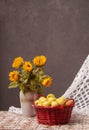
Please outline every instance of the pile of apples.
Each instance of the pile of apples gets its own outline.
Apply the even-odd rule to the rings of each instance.
[[[62,96],[57,98],[56,98],[54,94],[48,94],[46,97],[42,96],[41,96],[37,99],[36,99],[34,103],[35,103],[36,106],[40,106],[49,107],[49,106],[54,107],[59,106],[63,107],[65,104],[65,106],[69,106],[74,105],[74,100],[72,99],[68,99]]]

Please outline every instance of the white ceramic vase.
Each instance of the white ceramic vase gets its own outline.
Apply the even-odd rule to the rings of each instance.
[[[35,116],[35,110],[33,106],[32,105],[32,104],[34,100],[34,93],[30,91],[25,93],[24,95],[22,91],[20,91],[20,96],[19,94],[20,97],[20,101],[22,112],[23,115],[27,117],[30,117]]]

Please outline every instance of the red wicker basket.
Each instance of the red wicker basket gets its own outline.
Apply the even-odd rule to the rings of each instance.
[[[61,106],[54,107],[50,107],[38,106],[34,105],[35,111],[36,109],[36,113],[37,119],[39,124],[52,125],[65,124],[69,122],[71,117],[72,110],[74,106],[74,104],[70,105],[72,106],[65,106],[61,107]]]

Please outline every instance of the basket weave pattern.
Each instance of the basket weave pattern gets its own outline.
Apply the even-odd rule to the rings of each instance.
[[[39,124],[53,125],[64,124],[68,123],[71,117],[71,113],[73,108],[73,106],[70,106],[62,108],[57,106],[58,107],[48,107],[38,106],[34,106],[36,111],[37,119]]]

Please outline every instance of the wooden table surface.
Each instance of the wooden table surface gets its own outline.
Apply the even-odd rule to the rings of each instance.
[[[72,114],[71,119],[69,123],[65,125],[59,125],[47,126],[49,125],[38,124],[36,117],[34,117],[28,118],[23,116],[19,114],[13,113],[15,112],[4,111],[0,111],[0,130],[89,130],[89,116],[82,115],[76,114]]]

